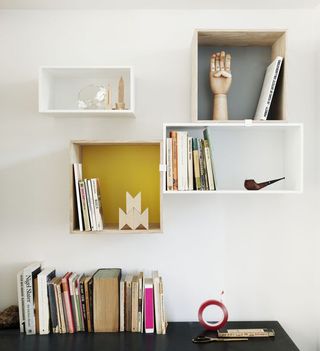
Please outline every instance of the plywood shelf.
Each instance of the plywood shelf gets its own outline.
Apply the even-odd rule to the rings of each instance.
[[[71,155],[70,176],[71,198],[70,229],[70,233],[81,234],[108,234],[117,233],[121,234],[140,233],[157,233],[162,232],[162,179],[160,176],[159,164],[161,159],[162,145],[161,141],[112,141],[90,140],[71,141]],[[82,163],[83,171],[83,178],[99,178],[100,182],[102,207],[103,209],[104,227],[104,231],[93,231],[89,232],[79,231],[74,190],[74,184],[72,168],[72,163]],[[119,208],[126,210],[125,200],[127,191],[134,196],[141,191],[142,199],[142,211],[147,208],[149,209],[149,229],[125,230],[119,230]]]
[[[287,37],[286,30],[229,30],[199,29],[194,32],[192,44],[192,94],[191,98],[192,106],[192,120],[195,122],[206,122],[212,119],[212,95],[209,80],[210,57],[212,53],[224,50],[232,55],[231,69],[233,78],[231,88],[228,94],[228,105],[229,119],[234,120],[253,119],[261,91],[266,68],[278,55],[284,57],[283,65],[281,69],[268,118],[271,120],[287,120],[286,105],[286,45]]]
[[[216,183],[216,191],[207,190],[201,191],[194,190],[180,191],[168,191],[166,187],[166,172],[163,173],[163,193],[168,195],[185,194],[214,194],[218,195],[237,194],[253,195],[270,194],[298,194],[303,192],[303,125],[299,123],[274,122],[267,123],[261,122],[248,124],[243,122],[215,123],[174,123],[164,124],[163,131],[163,163],[166,164],[166,140],[169,136],[170,131],[187,131],[189,136],[203,139],[203,130],[206,128],[210,129],[213,137],[213,164]],[[249,191],[245,189],[243,184],[245,179],[254,179],[259,182],[265,181],[282,177],[286,177],[285,181],[279,182],[258,191]]]
[[[132,67],[113,67],[109,66],[89,67],[63,67],[59,66],[49,67],[40,67],[39,74],[39,113],[54,114],[58,116],[64,116],[68,114],[112,116],[134,117],[134,79]],[[112,94],[112,109],[80,109],[78,106],[78,95],[80,90],[91,85],[96,86],[101,86],[106,88],[110,87]],[[120,77],[123,77],[124,83],[124,92],[125,110],[114,110],[118,97],[118,85]]]

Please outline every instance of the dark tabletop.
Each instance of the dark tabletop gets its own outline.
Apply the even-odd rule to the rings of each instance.
[[[278,322],[274,321],[257,321],[253,322],[228,322],[227,328],[271,328],[275,330],[275,337],[263,338],[252,338],[248,341],[230,342],[216,342],[205,344],[196,344],[192,343],[191,339],[199,335],[215,336],[215,332],[204,332],[203,328],[197,322],[171,322],[169,323],[166,335],[131,333],[86,333],[64,334],[56,334],[28,336],[20,333],[18,330],[4,330],[0,331],[0,351],[74,351],[157,351],[247,351],[299,351],[295,345]]]

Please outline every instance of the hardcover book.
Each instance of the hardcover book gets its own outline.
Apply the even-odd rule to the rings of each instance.
[[[256,120],[266,120],[269,112],[277,82],[279,75],[283,59],[283,57],[277,56],[273,62],[267,68],[259,100],[258,104],[254,118]]]
[[[65,307],[66,315],[67,318],[66,321],[67,328],[69,333],[74,333],[75,331],[75,325],[73,316],[72,305],[70,294],[69,279],[72,274],[72,272],[67,272],[62,279],[61,283],[63,295],[63,302]]]
[[[48,286],[50,282],[56,275],[55,269],[51,268],[46,268],[39,273],[37,277],[38,281],[38,292],[39,314],[39,334],[49,334],[50,330],[50,314],[49,305]]]
[[[79,189],[79,181],[82,180],[82,164],[78,163],[74,163],[76,164],[73,164],[74,176],[74,182],[76,199],[77,207],[78,220],[79,226],[79,230],[82,231],[84,230],[83,226],[83,222],[82,211],[80,194]]]
[[[94,301],[93,305],[94,311],[93,315],[94,321],[94,332],[119,332],[119,286],[121,275],[121,269],[117,268],[113,268],[111,269],[100,269],[93,275],[93,285]]]
[[[53,333],[59,333],[58,313],[58,307],[56,301],[55,292],[54,281],[58,278],[54,278],[49,282],[48,287],[49,300],[50,314],[50,322],[51,328]]]
[[[36,324],[35,313],[34,306],[35,308],[34,301],[35,294],[34,287],[34,282],[37,276],[41,270],[41,263],[34,263],[24,268],[23,273],[23,285],[24,307],[25,325],[26,335],[32,335],[36,333]]]
[[[152,278],[145,278],[144,281],[144,315],[145,333],[153,333],[154,331],[154,307],[153,286],[153,282]]]

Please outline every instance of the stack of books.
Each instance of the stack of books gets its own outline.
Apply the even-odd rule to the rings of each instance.
[[[82,179],[82,164],[78,163],[73,164],[74,178],[74,182],[77,207],[77,216],[79,224],[79,231],[103,231],[103,214],[101,202],[100,187],[98,178],[88,179]]]
[[[20,332],[24,332],[28,335],[38,334],[88,332],[116,332],[123,331],[165,334],[167,325],[165,314],[162,279],[155,270],[151,278],[145,277],[143,273],[122,277],[121,268],[107,268],[99,269],[92,275],[77,274],[73,272],[68,272],[62,276],[57,277],[55,269],[49,268],[42,269],[40,263],[36,262],[22,269],[17,275],[17,281],[19,310]]]
[[[205,129],[203,132],[204,138],[198,138],[190,137],[187,131],[170,131],[169,138],[167,138],[166,149],[166,153],[167,157],[166,161],[167,173],[167,190],[185,191],[189,190],[216,190],[213,164],[212,139],[209,129]]]

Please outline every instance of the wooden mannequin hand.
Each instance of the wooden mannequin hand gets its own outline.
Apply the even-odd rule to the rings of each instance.
[[[210,84],[213,95],[220,94],[227,94],[230,88],[232,80],[231,69],[231,55],[229,54],[226,55],[224,51],[220,52],[222,53],[213,54],[211,58],[210,73]]]
[[[213,106],[214,104],[213,113],[213,120],[228,120],[227,101],[227,94],[230,88],[232,82],[231,65],[231,55],[229,54],[226,55],[224,51],[220,52],[222,53],[213,54],[211,58],[210,65],[210,71],[209,75],[210,79],[210,86],[214,97]]]

